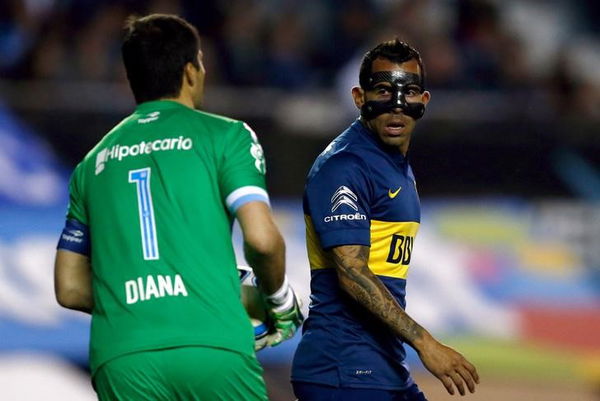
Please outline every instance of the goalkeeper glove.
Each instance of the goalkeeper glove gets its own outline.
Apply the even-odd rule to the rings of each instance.
[[[260,321],[255,319],[250,319],[254,329],[254,334],[255,338],[254,347],[255,352],[260,351],[268,345],[269,333],[269,327],[264,323]]]
[[[301,311],[301,304],[298,300],[294,291],[289,284],[287,277],[285,277],[284,282],[280,289],[271,295],[265,296],[267,307],[271,321],[271,325],[274,331],[273,333],[269,334],[268,345],[273,346],[279,345],[280,343],[293,337],[297,329],[303,324],[304,317]]]
[[[255,341],[254,348],[256,352],[268,346],[268,334],[271,329],[264,299],[264,294],[262,294],[257,286],[257,281],[252,269],[247,266],[238,265],[237,268],[241,285],[241,301],[249,317],[254,330],[254,337]]]

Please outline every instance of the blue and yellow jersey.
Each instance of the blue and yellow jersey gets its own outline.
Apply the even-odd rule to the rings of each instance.
[[[404,361],[405,353],[401,341],[381,322],[342,291],[339,285],[336,271],[328,250],[340,245],[362,245],[371,247],[368,266],[382,281],[401,305],[405,308],[405,287],[414,241],[420,222],[420,204],[412,171],[406,158],[398,151],[385,147],[360,121],[356,121],[330,144],[316,160],[308,176],[303,202],[306,227],[306,237],[311,273],[311,302],[309,316],[304,325],[303,336],[294,358],[292,377],[294,381],[319,383],[333,386],[390,389],[404,389],[413,383]]]

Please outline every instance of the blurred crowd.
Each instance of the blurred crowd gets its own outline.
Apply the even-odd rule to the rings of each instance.
[[[200,29],[209,84],[276,87],[295,91],[333,87],[348,66],[354,68],[366,50],[381,40],[398,37],[412,44],[420,50],[426,65],[428,86],[437,89],[460,90],[543,90],[561,113],[592,118],[600,118],[600,50],[599,29],[600,6],[597,2],[579,0],[314,0],[3,0],[0,4],[0,70],[3,78],[16,79],[115,81],[125,79],[120,60],[120,41],[124,19],[132,13],[143,14],[152,12],[175,13],[183,16]]]

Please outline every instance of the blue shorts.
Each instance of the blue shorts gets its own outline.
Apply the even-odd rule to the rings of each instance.
[[[372,389],[350,388],[338,388],[319,384],[299,382],[292,382],[293,389],[298,401],[362,401],[366,400],[371,401],[427,401],[423,393],[419,390],[418,386],[414,384],[404,390],[390,390]]]

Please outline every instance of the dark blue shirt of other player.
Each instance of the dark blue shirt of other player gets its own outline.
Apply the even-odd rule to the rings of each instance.
[[[405,307],[405,286],[414,240],[420,224],[420,204],[412,171],[407,160],[399,151],[385,146],[360,121],[356,121],[330,144],[316,160],[309,173],[304,195],[303,204],[306,226],[306,239],[311,271],[311,301],[308,319],[304,323],[303,336],[295,355],[292,370],[292,381],[316,383],[340,387],[370,388],[396,390],[405,389],[413,383],[407,366],[402,341],[385,325],[341,290],[333,261],[327,251],[333,247],[345,245],[362,245],[370,247],[369,268],[385,285],[403,308]]]

